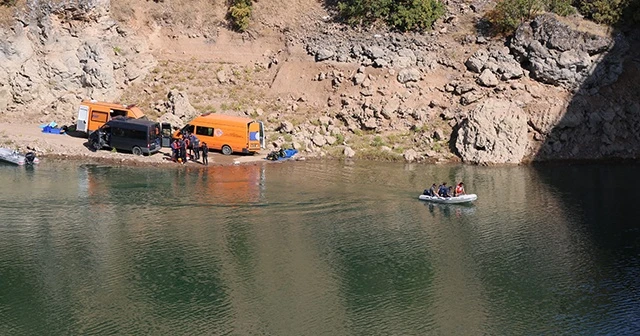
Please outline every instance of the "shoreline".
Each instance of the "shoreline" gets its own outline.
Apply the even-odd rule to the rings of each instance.
[[[184,165],[168,160],[171,150],[163,147],[159,152],[149,156],[136,156],[130,153],[123,153],[106,150],[93,151],[89,148],[87,139],[66,134],[43,133],[38,124],[28,123],[14,123],[0,122],[0,147],[4,147],[17,150],[24,154],[29,151],[34,151],[40,160],[64,161],[69,160],[81,164],[106,164],[120,166],[158,167],[172,166],[209,167],[230,166],[244,164],[256,164],[262,162],[274,162],[265,159],[270,150],[262,150],[253,155],[243,154],[224,155],[217,151],[209,151],[209,165],[205,166],[198,162],[190,161]],[[526,166],[533,167],[543,165],[565,165],[610,163],[639,163],[640,159],[636,158],[567,159],[544,160],[529,159],[517,164],[486,164],[482,166]],[[391,160],[377,160],[369,158],[350,158],[321,155],[315,155],[311,153],[299,153],[299,157],[292,161],[313,160],[343,160],[381,162],[391,162]],[[424,161],[410,162],[399,160],[394,162],[412,163],[410,164],[445,165],[452,164],[463,165],[474,164],[461,162],[457,156],[446,160],[428,158]]]
[[[138,157],[128,153],[114,153],[106,151],[112,153],[113,157],[103,156],[74,155],[55,153],[44,154],[36,156],[40,159],[40,164],[44,161],[49,162],[62,162],[69,161],[79,165],[97,164],[124,167],[171,167],[175,168],[188,167],[206,168],[256,164],[272,162],[267,160],[261,155],[257,154],[253,156],[234,156],[226,157],[218,153],[209,156],[209,164],[205,165],[198,161],[189,161],[185,164],[181,164],[167,159],[166,153],[157,153],[149,157]],[[162,156],[162,160],[156,160],[155,156]]]
[[[137,156],[130,153],[105,150],[94,151],[89,148],[87,138],[74,136],[67,134],[61,134],[43,133],[38,124],[8,123],[0,123],[0,147],[4,147],[17,150],[23,154],[32,150],[40,160],[64,161],[69,160],[82,164],[87,163],[109,164],[123,166],[168,166],[173,165],[177,167],[184,166],[200,166],[204,167],[213,166],[226,166],[262,162],[269,151],[262,150],[253,155],[247,154],[224,155],[217,151],[209,151],[209,165],[204,166],[200,163],[190,161],[184,165],[168,160],[171,152],[170,148],[162,148],[159,152],[149,156]]]

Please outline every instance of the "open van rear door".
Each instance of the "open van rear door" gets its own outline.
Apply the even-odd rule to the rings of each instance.
[[[161,124],[162,145],[162,147],[170,147],[171,143],[172,135],[172,131],[171,124],[166,122]]]
[[[81,131],[86,133],[88,129],[88,128],[89,106],[84,105],[80,105],[78,112],[76,131]]]

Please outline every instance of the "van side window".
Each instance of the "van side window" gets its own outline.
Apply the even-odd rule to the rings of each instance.
[[[128,138],[134,139],[145,140],[147,139],[147,134],[145,131],[139,130],[135,130],[127,129],[122,131],[124,131],[124,136]]]
[[[213,136],[214,132],[214,129],[210,127],[197,126],[196,129],[196,135],[211,136]]]
[[[107,114],[103,112],[97,112],[95,111],[91,113],[91,120],[93,121],[105,123],[107,122]]]
[[[161,133],[159,124],[156,124],[156,125],[150,128],[149,131],[149,137],[150,139],[154,139],[161,136],[160,133]]]
[[[127,116],[127,112],[126,110],[122,110],[112,109],[111,111],[110,109],[110,114],[111,118],[118,116],[126,117]]]
[[[125,131],[122,129],[117,127],[113,127],[112,126],[111,131],[112,136],[117,137],[123,137],[125,135]]]

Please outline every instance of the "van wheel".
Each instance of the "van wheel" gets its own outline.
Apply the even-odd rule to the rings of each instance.
[[[228,155],[232,154],[232,148],[230,146],[226,145],[225,145],[223,146],[222,146],[221,150],[223,155]]]
[[[134,148],[133,146],[132,152],[133,154],[138,156],[142,155],[142,151],[140,147],[136,146]]]

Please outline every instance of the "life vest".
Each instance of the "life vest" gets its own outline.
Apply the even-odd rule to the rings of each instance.
[[[463,191],[463,187],[459,185],[457,187],[456,185],[455,191],[456,195],[461,194]]]

